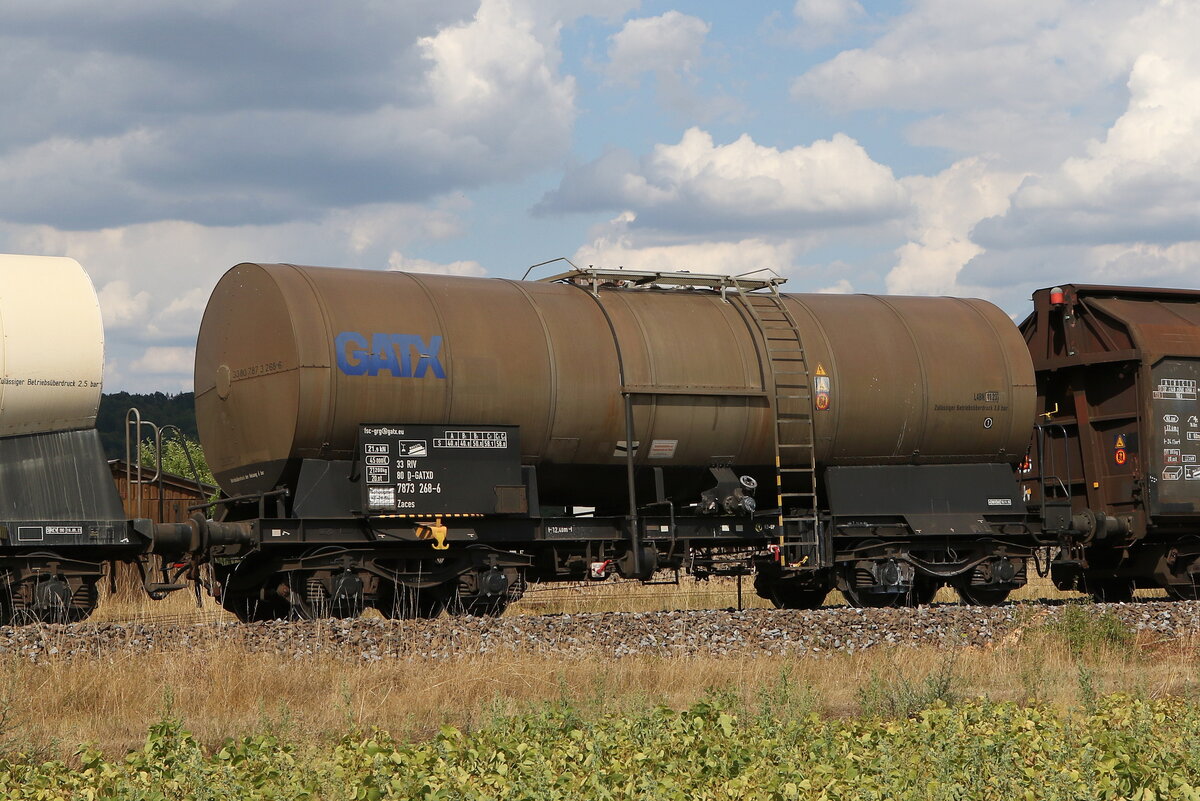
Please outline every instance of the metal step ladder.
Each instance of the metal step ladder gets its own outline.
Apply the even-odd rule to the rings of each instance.
[[[775,459],[781,559],[789,568],[812,569],[820,567],[820,522],[818,514],[813,394],[812,381],[800,331],[778,288],[779,281],[742,283],[733,277],[736,296],[760,330],[774,392],[775,430]]]

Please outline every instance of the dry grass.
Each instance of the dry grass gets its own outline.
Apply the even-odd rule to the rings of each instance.
[[[768,694],[786,698],[792,707],[835,715],[858,713],[863,688],[882,677],[916,684],[950,666],[958,696],[1074,704],[1080,699],[1082,669],[1099,692],[1128,691],[1147,696],[1196,692],[1200,641],[1141,642],[1130,648],[1099,647],[1079,657],[1049,635],[1033,629],[994,648],[945,650],[933,648],[873,649],[865,652],[817,657],[564,658],[551,656],[466,657],[459,660],[388,660],[366,664],[324,656],[293,660],[248,652],[216,636],[188,651],[55,661],[34,665],[15,658],[0,663],[0,748],[67,757],[81,741],[95,742],[110,754],[140,746],[148,725],[170,710],[204,742],[214,744],[229,736],[273,731],[308,742],[332,739],[352,728],[379,726],[405,737],[425,737],[445,723],[472,728],[499,713],[515,713],[561,699],[584,711],[635,709],[659,703],[681,709],[714,690],[739,697],[752,707]]]
[[[561,699],[583,710],[630,709],[661,703],[681,709],[714,690],[735,695],[753,706],[767,693],[787,698],[789,704],[834,715],[856,714],[863,689],[883,676],[916,683],[951,664],[958,695],[1072,704],[1079,699],[1083,674],[1100,691],[1129,691],[1151,696],[1196,692],[1200,641],[1139,641],[1133,649],[1099,648],[1079,656],[1034,626],[989,649],[908,648],[816,657],[564,658],[547,656],[466,657],[456,661],[416,660],[361,663],[321,656],[297,660],[251,653],[215,634],[190,651],[98,657],[33,665],[15,658],[0,662],[0,751],[22,749],[49,756],[69,756],[80,742],[94,742],[112,754],[141,745],[147,726],[171,709],[202,741],[213,744],[228,736],[272,730],[300,740],[329,740],[351,728],[383,727],[402,737],[425,737],[444,723],[472,728],[499,713],[514,713]],[[737,583],[731,578],[647,587],[634,582],[534,587],[508,614],[737,607]],[[194,597],[182,591],[159,603],[126,594],[103,599],[95,620],[188,623],[233,619],[206,596],[197,608]],[[1057,592],[1047,580],[1036,579],[1016,596],[1023,599],[1081,597]],[[764,607],[747,580],[743,587],[743,606]],[[936,601],[954,602],[953,592],[944,589]],[[829,606],[844,602],[831,592]]]

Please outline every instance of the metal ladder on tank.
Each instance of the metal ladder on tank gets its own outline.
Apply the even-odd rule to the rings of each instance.
[[[735,276],[730,279],[739,300],[761,332],[774,390],[775,430],[775,459],[780,555],[781,562],[788,568],[815,569],[822,565],[820,521],[818,512],[812,380],[800,331],[778,288],[779,280],[756,282],[750,287],[738,280],[746,276]],[[785,535],[790,531],[796,531],[799,537],[785,544]]]

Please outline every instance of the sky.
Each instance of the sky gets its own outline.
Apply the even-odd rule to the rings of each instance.
[[[954,0],[671,3],[629,0],[205,0],[5,0],[0,9],[0,252],[72,256],[81,262],[97,287],[106,326],[105,391],[189,391],[196,332],[209,292],[226,269],[246,260],[517,278],[535,263],[563,256],[579,265],[733,273],[769,268],[788,278],[785,290],[986,297],[1020,320],[1033,289],[1068,282],[1200,287],[1200,6],[1189,0]]]

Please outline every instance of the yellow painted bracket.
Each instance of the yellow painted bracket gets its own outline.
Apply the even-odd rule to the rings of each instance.
[[[430,523],[422,522],[417,524],[417,535],[420,540],[431,539],[435,540],[431,547],[436,550],[446,550],[450,547],[445,541],[447,536],[448,530],[446,526],[442,524],[442,520],[439,516],[435,522]]]

